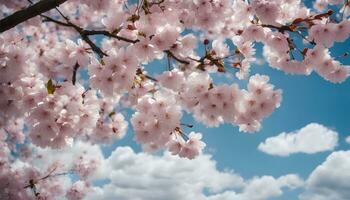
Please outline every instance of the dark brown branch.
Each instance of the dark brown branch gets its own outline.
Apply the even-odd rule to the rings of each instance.
[[[70,22],[64,17],[67,21],[68,22],[63,22],[44,15],[41,16],[45,19],[44,21],[52,22],[62,26],[71,27],[73,28],[80,34],[82,39],[87,43],[88,43],[92,50],[101,58],[103,58],[103,56],[107,56],[107,54],[102,51],[95,43],[93,43],[89,37],[91,35],[103,35],[123,41],[131,43],[134,43],[132,44],[139,42],[139,40],[133,40],[116,35],[109,32],[105,30],[86,30]]]
[[[293,32],[293,31],[290,26],[288,26],[284,25],[279,27],[280,26],[269,25],[271,24],[261,24],[262,27],[273,28],[279,30],[277,31],[284,33],[282,32],[288,31]]]
[[[155,82],[158,82],[158,80],[146,74],[143,74],[145,77],[146,78]]]
[[[151,80],[155,82],[158,82],[158,80],[146,74],[144,74],[141,68],[138,68],[136,72],[136,75],[140,77],[142,78],[140,79],[147,79]]]
[[[107,56],[107,54],[105,53],[93,42],[91,40],[85,32],[87,30],[85,30],[78,26],[68,21],[67,22],[63,22],[52,18],[47,16],[42,15],[42,16],[45,20],[44,21],[52,22],[62,26],[71,27],[75,29],[80,35],[82,39],[83,40],[91,47],[92,51],[96,53],[100,58],[103,58],[105,56]]]
[[[42,21],[47,22],[53,22],[62,26],[71,27],[72,27],[70,24],[62,22],[58,20],[57,20],[45,15],[39,15],[45,19]]]
[[[102,48],[100,48],[93,42],[92,42],[88,36],[84,34],[79,32],[82,38],[82,40],[84,40],[87,44],[88,42],[88,44],[94,52],[98,54],[98,55],[101,59],[105,56],[109,56],[100,49]]]
[[[103,58],[103,56],[107,56],[107,54],[105,53],[93,42],[91,40],[85,32],[85,30],[78,26],[74,24],[69,21],[68,17],[65,16],[59,9],[55,7],[55,8],[58,12],[66,21],[67,22],[64,22],[60,21],[48,16],[41,14],[39,15],[44,18],[44,21],[51,22],[55,23],[62,26],[71,27],[75,29],[81,36],[82,39],[91,47],[92,51],[96,53],[101,58]],[[73,83],[74,85],[75,81],[75,79]],[[30,0],[28,1],[32,3]]]
[[[16,12],[11,15],[4,18],[0,20],[0,33],[1,33],[14,27],[23,22],[32,18],[48,11],[55,8],[61,4],[62,4],[68,0],[42,0],[37,3],[30,6],[29,7],[22,10]]]
[[[317,20],[322,20],[323,18],[327,18],[331,16],[333,13],[333,11],[332,10],[328,10],[327,12],[316,15],[313,16],[313,15],[306,18],[297,18],[289,25],[284,25],[278,26],[267,24],[261,24],[262,27],[264,27],[276,29],[280,32],[282,32],[282,33],[286,31],[295,32],[297,31],[297,25],[300,23],[307,23],[311,26],[313,25],[312,21]]]
[[[72,82],[73,86],[74,84],[75,86],[76,80],[77,71],[80,66],[78,63],[76,63],[73,69]]]
[[[164,52],[169,56],[179,62],[183,64],[187,64],[187,65],[191,63],[185,60],[183,60],[174,55],[174,53],[169,50],[165,50]]]
[[[107,31],[103,30],[84,30],[84,33],[87,35],[104,35],[112,38],[116,38],[116,39],[130,43],[136,43],[140,41],[138,40],[139,39],[133,40],[126,38],[116,35],[113,34]]]

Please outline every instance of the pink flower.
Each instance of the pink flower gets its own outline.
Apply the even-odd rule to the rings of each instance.
[[[346,80],[346,79],[349,75],[349,67],[345,67],[337,66],[334,71],[330,73],[327,76],[326,74],[326,79],[327,79],[332,82],[335,83],[340,83]]]
[[[271,32],[266,35],[267,39],[266,44],[272,48],[277,52],[285,53],[289,51],[289,47],[286,36],[284,34],[277,32]]]
[[[167,26],[165,26],[160,32],[155,34],[151,41],[153,45],[161,51],[166,50],[168,50],[176,41],[179,36],[179,32],[177,31],[175,27]]]
[[[155,45],[152,45],[149,39],[141,39],[141,41],[137,43],[133,46],[134,48],[133,50],[135,54],[139,59],[141,61],[147,62],[150,60],[154,59],[156,55],[156,50],[154,46]]]
[[[81,200],[85,197],[88,187],[87,183],[86,183],[82,181],[76,181],[67,192],[66,196],[68,200]]]
[[[185,157],[189,159],[193,159],[201,153],[203,148],[205,147],[205,142],[204,144],[201,140],[202,136],[200,133],[191,132],[189,135],[189,139],[182,147],[180,153],[179,151],[179,156],[181,157]]]
[[[87,67],[87,66],[89,63],[89,57],[87,51],[90,47],[84,42],[80,39],[77,40],[78,44],[76,44],[72,41],[67,39],[66,42],[66,46],[65,48],[70,52],[68,58],[62,58],[65,62],[67,65],[74,66],[76,62],[77,63],[82,67]]]
[[[162,85],[162,86],[173,90],[174,91],[178,91],[182,88],[185,81],[184,73],[178,70],[179,69],[175,69],[171,71],[167,71],[162,74],[158,76],[157,75],[157,79]]]
[[[108,31],[112,33],[114,31],[119,29],[123,24],[126,18],[126,16],[124,12],[120,11],[113,10],[111,9],[108,13],[106,18],[104,18],[102,19],[102,23],[106,28]]]
[[[245,41],[254,41],[254,40],[259,42],[264,40],[265,38],[265,33],[263,27],[255,25],[250,25],[243,31],[242,36],[243,37]]]
[[[183,144],[182,143],[178,141],[173,140],[169,142],[168,145],[168,149],[170,153],[171,151],[172,155],[176,155],[180,153],[181,149],[183,148]]]
[[[276,3],[272,1],[262,0],[253,0],[251,4],[256,14],[263,23],[268,24],[276,24],[276,21],[280,15],[281,11],[279,7]]]

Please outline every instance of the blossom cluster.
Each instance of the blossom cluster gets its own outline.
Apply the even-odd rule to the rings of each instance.
[[[30,153],[32,148],[62,149],[81,141],[97,144],[108,144],[124,137],[128,128],[127,115],[133,112],[130,120],[135,139],[146,151],[167,150],[178,156],[193,159],[202,152],[205,146],[201,134],[194,131],[184,132],[183,112],[191,113],[195,120],[209,127],[216,127],[224,123],[230,123],[243,132],[257,132],[262,128],[263,120],[281,105],[282,91],[274,87],[267,75],[253,74],[251,69],[257,62],[262,46],[262,55],[269,66],[287,73],[306,75],[315,72],[328,81],[339,84],[349,77],[349,67],[332,54],[330,48],[348,39],[350,32],[349,5],[339,0],[316,0],[313,8],[308,8],[299,0],[254,0],[250,1],[234,0],[145,0],[134,3],[124,0],[70,0],[44,14],[32,18],[0,35],[0,187],[6,188],[5,192],[0,191],[0,198],[9,199],[29,199],[34,195],[20,188],[30,180],[36,180],[45,175],[30,162],[21,163],[18,158],[30,160],[35,154]],[[100,161],[84,154],[70,168],[84,181],[72,183],[70,188],[56,189],[53,180],[45,179],[48,184],[31,183],[29,191],[40,185],[40,198],[51,198],[50,194],[62,193],[67,199],[82,199],[85,191],[89,189],[89,177],[98,167]],[[16,11],[39,1],[0,0],[0,16],[7,17]],[[230,79],[223,82],[217,81],[217,74],[224,74]]]
[[[274,109],[280,106],[281,98],[281,90],[274,90],[274,86],[269,83],[269,79],[267,76],[259,75],[251,76],[248,83],[248,90],[240,89],[238,84],[213,86],[212,81],[208,74],[193,72],[185,78],[183,73],[176,70],[167,72],[159,76],[160,84],[178,94],[179,101],[187,111],[192,112],[194,115],[195,119],[210,127],[216,127],[225,122],[239,125],[241,131],[252,132],[260,130],[260,121],[264,118],[271,114]]]
[[[155,93],[153,97],[151,96],[145,96],[141,98],[136,106],[136,111],[131,118],[131,122],[133,126],[135,133],[135,140],[143,144],[144,148],[149,150],[162,148],[167,144],[171,137],[172,132],[178,127],[180,127],[180,120],[182,115],[181,108],[178,104],[177,106],[174,98],[168,98],[167,96],[160,93]]]

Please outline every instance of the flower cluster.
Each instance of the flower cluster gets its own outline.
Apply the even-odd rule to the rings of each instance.
[[[136,74],[136,70],[138,66],[138,60],[133,51],[134,50],[130,48],[126,49],[122,48],[118,50],[113,49],[109,52],[109,56],[103,59],[102,64],[96,60],[88,67],[90,75],[90,83],[92,88],[99,89],[105,96],[110,97],[121,94],[124,92],[131,90],[134,82],[134,78]]]
[[[65,191],[65,187],[62,183],[68,181],[68,177],[57,177],[51,176],[50,172],[52,172],[52,166],[42,171],[37,168],[30,166],[26,163],[20,161],[15,164],[11,166],[9,162],[1,163],[0,178],[0,196],[2,199],[27,200],[33,199],[33,195],[34,196],[39,199],[52,199],[56,197]]]
[[[73,184],[69,190],[67,192],[66,196],[68,200],[82,200],[84,198],[87,191],[89,187],[90,186],[86,183],[82,181],[77,181],[77,182]]]
[[[315,72],[330,82],[341,83],[349,77],[349,67],[340,61],[329,49],[338,43],[346,41],[350,35],[349,5],[340,0],[318,0],[314,2],[314,9],[306,7],[302,1],[280,0],[276,1],[260,0],[245,1],[239,0],[176,0],[168,1],[146,0],[141,1],[109,0],[70,0],[42,15],[37,16],[1,34],[0,41],[0,186],[6,190],[0,194],[1,199],[27,199],[32,197],[26,192],[19,192],[19,185],[38,178],[41,173],[29,163],[17,167],[15,154],[25,160],[33,157],[27,144],[52,149],[61,149],[79,141],[94,143],[110,143],[125,136],[129,120],[122,114],[121,109],[134,112],[131,119],[135,139],[146,150],[166,149],[175,155],[192,159],[202,152],[205,145],[201,140],[202,135],[191,130],[188,135],[182,128],[182,111],[192,114],[195,120],[209,127],[216,127],[224,123],[229,123],[239,127],[240,132],[255,132],[260,130],[263,119],[269,116],[280,105],[282,92],[271,85],[268,75],[250,74],[259,56],[263,56],[269,66],[288,73],[306,75]],[[71,185],[66,199],[81,199],[89,186],[88,176],[97,168],[99,161],[84,154],[74,165],[74,172],[84,181]],[[7,17],[14,12],[39,1],[0,0],[0,16]],[[65,193],[54,189],[55,184],[45,179],[49,184],[40,187],[42,197],[51,198],[50,194]],[[224,81],[218,81],[218,77],[232,77]],[[257,51],[262,46],[263,54]],[[227,76],[216,76],[223,73]]]
[[[205,143],[201,141],[202,137],[203,136],[199,133],[190,132],[189,136],[183,136],[181,132],[180,131],[178,135],[174,134],[173,138],[167,145],[169,150],[172,154],[173,155],[177,155],[177,153],[180,157],[184,157],[189,159],[193,159],[201,153],[203,148],[205,147]]]
[[[151,96],[145,96],[141,98],[136,106],[136,111],[131,118],[131,122],[133,126],[135,133],[135,139],[142,144],[145,150],[155,150],[159,149],[164,148],[171,138],[172,132],[178,127],[180,127],[180,120],[182,115],[181,111],[181,107],[177,104],[175,98],[169,98],[169,94],[161,92],[156,92],[153,97]]]
[[[54,93],[43,97],[42,102],[36,105],[31,110],[27,118],[32,127],[30,131],[29,136],[33,143],[41,147],[49,146],[55,148],[60,148],[67,145],[71,139],[75,137],[80,133],[87,132],[94,128],[99,116],[99,103],[96,97],[92,93],[92,91],[88,91],[82,96],[84,89],[83,87],[74,86],[66,81],[60,87],[56,88]]]
[[[77,160],[75,161],[73,170],[83,179],[87,179],[88,178],[95,173],[101,161],[97,158],[93,157],[93,155],[87,155],[85,151],[84,154],[79,156]]]
[[[165,73],[158,77],[162,85],[179,94],[178,97],[184,108],[188,111],[193,112],[195,119],[210,127],[214,127],[218,126],[222,123],[226,122],[239,125],[241,130],[251,132],[256,131],[260,129],[260,121],[272,113],[275,108],[279,107],[281,100],[281,90],[274,90],[274,86],[268,83],[269,79],[267,76],[259,75],[255,75],[250,77],[248,85],[248,90],[240,90],[237,84],[214,86],[208,74],[198,73],[192,73],[187,77],[181,72],[175,70],[173,71]]]

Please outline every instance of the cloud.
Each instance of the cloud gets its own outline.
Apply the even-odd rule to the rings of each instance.
[[[241,193],[236,193],[233,191],[227,191],[223,193],[212,196],[207,198],[209,200],[261,200],[270,199],[274,197],[277,197],[283,194],[282,187],[288,187],[292,189],[303,186],[302,180],[298,176],[293,174],[289,174],[276,179],[271,176],[256,177],[251,180],[247,181],[246,185],[244,189]]]
[[[288,156],[295,153],[305,153],[310,154],[324,151],[333,150],[337,146],[338,140],[338,133],[320,124],[315,123],[311,123],[304,127],[299,130],[288,133],[284,132],[274,137],[267,138],[265,141],[259,144],[258,149],[261,151],[271,155],[284,156]]]
[[[349,145],[350,143],[350,136],[349,136],[345,138],[345,140]]]
[[[284,187],[292,189],[303,185],[303,181],[296,175],[290,174],[276,178],[269,176],[255,177],[250,180],[245,180],[240,176],[232,171],[221,171],[217,169],[216,162],[212,159],[210,155],[201,155],[197,158],[193,160],[184,159],[165,153],[161,156],[152,155],[145,153],[135,153],[130,147],[119,147],[105,161],[101,167],[100,172],[100,179],[110,179],[109,183],[99,187],[95,187],[93,191],[86,196],[88,200],[93,199],[110,200],[114,199],[125,200],[186,200],[261,200],[268,199],[282,195]]]
[[[208,154],[199,155],[196,159],[190,160],[166,153],[159,155],[154,155],[142,152],[137,154],[129,147],[119,147],[114,150],[108,158],[105,159],[99,146],[81,142],[77,142],[72,147],[58,150],[34,148],[37,157],[30,162],[44,170],[53,163],[59,160],[67,170],[72,168],[76,159],[82,155],[100,159],[100,165],[96,173],[89,180],[95,184],[87,194],[85,200],[92,200],[96,199],[107,200],[178,200],[260,200],[266,200],[275,197],[282,196],[284,188],[292,189],[303,186],[304,182],[298,175],[293,174],[289,174],[279,177],[266,176],[254,177],[250,179],[245,179],[232,170],[219,170],[216,165],[216,161]],[[70,176],[62,176],[61,184],[64,184],[64,191],[66,191],[76,179]]]
[[[45,169],[53,163],[59,161],[63,168],[69,171],[72,169],[74,164],[79,157],[82,156],[87,159],[92,158],[100,160],[104,159],[101,149],[98,145],[93,145],[89,143],[79,141],[75,143],[70,147],[66,147],[61,149],[39,148],[41,147],[32,146],[34,152],[35,152],[36,156],[30,161],[32,165],[40,169]]]
[[[334,152],[320,165],[313,171],[306,182],[305,192],[299,196],[301,200],[349,200],[350,198],[350,151],[337,151],[339,152]]]

